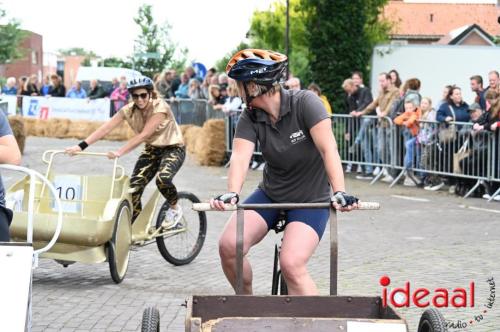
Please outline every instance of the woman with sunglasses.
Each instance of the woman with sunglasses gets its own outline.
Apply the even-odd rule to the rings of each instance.
[[[124,106],[109,120],[79,144],[66,149],[66,153],[73,155],[83,150],[105,136],[125,120],[137,134],[118,150],[108,152],[108,159],[118,158],[131,151],[144,142],[146,144],[137,161],[130,182],[130,192],[132,196],[133,210],[133,222],[142,210],[141,197],[147,184],[156,176],[156,185],[170,205],[170,209],[167,211],[163,227],[168,228],[175,228],[182,216],[182,210],[177,205],[177,191],[172,181],[175,175],[183,164],[185,157],[185,149],[182,134],[178,125],[168,104],[160,98],[155,90],[153,81],[149,78],[144,76],[130,80],[126,86],[133,101]]]

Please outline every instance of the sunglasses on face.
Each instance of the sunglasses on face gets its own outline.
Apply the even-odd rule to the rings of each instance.
[[[147,98],[149,94],[147,93],[143,93],[139,94],[132,94],[132,99],[136,100],[140,98],[142,99],[146,99]]]

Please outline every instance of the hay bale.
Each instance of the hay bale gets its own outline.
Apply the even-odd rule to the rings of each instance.
[[[24,153],[26,134],[23,120],[21,117],[15,116],[13,117],[9,117],[9,123],[12,130],[15,138],[17,142],[19,148],[22,154]]]
[[[23,117],[21,118],[24,123],[25,130],[26,136],[36,136],[36,130],[37,120],[39,120],[35,118],[31,118]]]
[[[195,150],[197,143],[198,138],[203,137],[201,136],[202,132],[202,128],[198,126],[191,126],[191,127],[187,129],[184,135],[184,142],[186,146],[188,153],[195,153]]]
[[[34,132],[34,136],[41,137],[46,137],[48,132],[49,132],[48,127],[50,127],[50,123],[49,120],[47,120],[37,119],[37,120],[35,123]]]
[[[224,160],[226,147],[225,140],[225,124],[223,119],[212,119],[205,122],[200,135],[204,139],[199,139],[195,146],[195,151],[196,157],[200,165],[211,166],[220,166],[223,160]]]
[[[65,138],[67,139],[71,124],[72,121],[68,119],[58,118],[48,119],[48,123],[45,134],[46,137]]]
[[[190,128],[194,126],[195,125],[190,124],[186,124],[184,125],[179,125],[181,132],[184,138],[185,135],[185,132]]]
[[[128,138],[128,131],[129,125],[125,121],[121,123],[121,125],[114,129],[109,134],[104,137],[105,140],[120,141],[127,140]]]
[[[79,139],[84,139],[86,138],[102,124],[100,122],[96,122],[80,120],[73,120],[70,124],[69,131],[67,135],[67,137]]]

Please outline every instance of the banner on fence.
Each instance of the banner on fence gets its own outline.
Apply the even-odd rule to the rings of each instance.
[[[74,120],[105,121],[109,119],[110,107],[110,100],[106,98],[102,99],[89,100],[87,99],[78,99],[55,97],[24,97],[22,111],[23,116],[43,119],[56,118],[64,118]]]
[[[17,96],[9,95],[4,95],[0,96],[0,102],[5,102],[7,106],[7,114],[10,115],[14,115],[16,114],[17,102]]]

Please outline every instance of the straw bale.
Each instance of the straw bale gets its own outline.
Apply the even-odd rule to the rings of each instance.
[[[21,117],[15,116],[13,117],[9,117],[9,123],[20,150],[22,154],[24,152],[26,136],[25,130],[24,123]]]
[[[33,118],[21,117],[22,120],[24,124],[26,136],[36,136],[36,128],[35,130],[38,120],[39,119]]]
[[[129,127],[128,123],[124,122],[121,123],[121,124],[107,135],[103,138],[106,140],[119,141],[127,140],[128,138],[129,133],[128,131]]]
[[[47,125],[45,135],[47,137],[63,138],[67,138],[69,133],[71,122],[71,120],[62,118],[55,118],[47,120]]]
[[[190,153],[195,153],[195,149],[197,144],[198,139],[201,138],[202,128],[198,126],[191,126],[191,127],[187,129],[184,135],[184,142],[186,146],[187,151]]]
[[[181,132],[184,138],[185,135],[185,132],[190,128],[194,126],[195,125],[190,124],[186,124],[184,125],[179,125]]]
[[[205,122],[200,135],[204,139],[200,139],[195,146],[195,151],[196,157],[200,165],[213,166],[220,166],[223,160],[224,160],[226,147],[225,140],[225,127],[224,120],[220,119],[212,119]]]

